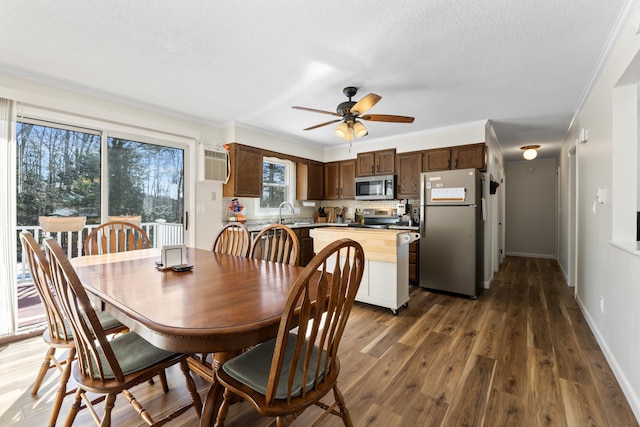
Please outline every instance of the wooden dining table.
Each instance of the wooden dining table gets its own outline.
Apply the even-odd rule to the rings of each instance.
[[[155,346],[166,350],[183,353],[215,353],[219,363],[237,354],[243,349],[275,337],[289,291],[304,267],[215,253],[207,250],[186,248],[186,257],[193,271],[157,270],[155,262],[160,260],[160,249],[148,249],[117,253],[73,258],[71,262],[88,293],[103,302],[105,310]],[[210,404],[205,403],[202,420],[212,420]]]

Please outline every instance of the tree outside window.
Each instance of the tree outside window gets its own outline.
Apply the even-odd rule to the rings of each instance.
[[[263,161],[263,187],[262,196],[260,200],[260,209],[278,208],[281,203],[285,201],[289,201],[289,181],[290,167],[288,162],[265,158]]]

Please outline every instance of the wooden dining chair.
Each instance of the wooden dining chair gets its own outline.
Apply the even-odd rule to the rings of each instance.
[[[140,227],[142,226],[142,216],[140,215],[126,215],[114,216],[110,215],[106,218],[108,222],[112,222],[116,221],[127,222],[132,223]]]
[[[320,406],[324,411],[318,422],[330,414],[338,415],[346,426],[351,426],[352,422],[337,383],[340,367],[338,348],[363,274],[364,262],[364,253],[360,244],[350,239],[341,239],[327,246],[310,261],[292,287],[286,302],[276,338],[256,346],[250,350],[224,363],[216,372],[216,379],[207,396],[207,403],[212,409],[211,414],[204,414],[200,425],[210,425],[223,426],[230,400],[238,396],[251,403],[260,414],[271,417],[277,417],[276,426],[285,426],[312,404]],[[332,390],[335,403],[328,405],[321,400]]]
[[[54,367],[60,371],[60,379],[49,421],[47,426],[55,426],[62,403],[65,396],[74,392],[75,390],[67,391],[67,385],[70,375],[72,362],[76,354],[75,344],[71,327],[60,305],[49,279],[49,264],[44,253],[31,233],[22,231],[20,238],[23,248],[23,254],[27,261],[33,282],[45,309],[47,328],[42,336],[44,341],[49,347],[39,370],[31,392],[32,396],[37,394],[47,372]],[[98,320],[107,335],[123,331],[127,328],[107,313],[98,313]],[[66,358],[59,361],[56,357],[56,352],[59,348],[66,351]]]
[[[298,261],[298,256],[300,249],[300,244],[296,235],[292,229],[282,224],[272,224],[265,227],[261,230],[253,241],[250,251],[250,258],[260,259],[275,262],[296,265]]]
[[[145,231],[139,226],[127,221],[112,221],[103,224],[92,230],[85,240],[84,245],[85,255],[92,255],[121,252],[149,248],[151,247],[150,240]]]
[[[222,253],[230,255],[246,257],[249,252],[251,239],[249,230],[244,224],[237,222],[230,222],[221,229],[217,234],[214,240],[212,251],[218,253]],[[188,360],[190,370],[209,382],[213,382],[213,354],[207,353],[192,354]]]
[[[78,387],[65,426],[72,426],[83,400],[100,426],[111,426],[111,413],[118,393],[122,393],[128,401],[148,425],[159,425],[178,416],[193,406],[199,416],[202,411],[202,404],[186,361],[187,355],[170,352],[157,348],[132,331],[119,335],[109,341],[85,290],[63,250],[54,239],[45,239],[45,249],[50,261],[50,277],[62,307],[72,328],[78,356],[72,363],[71,374]],[[155,421],[128,390],[134,386],[150,380],[154,375],[162,375],[165,369],[179,363],[186,380],[186,386],[191,396],[192,402],[179,408],[159,421]],[[103,419],[99,420],[92,405],[103,400],[106,394]],[[91,402],[86,392],[103,395]]]
[[[249,252],[251,240],[249,231],[245,224],[237,222],[230,222],[219,231],[215,238],[212,250],[214,252],[246,257]]]

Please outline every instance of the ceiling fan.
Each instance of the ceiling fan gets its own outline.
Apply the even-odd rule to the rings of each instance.
[[[371,93],[367,95],[358,102],[352,101],[352,97],[357,93],[358,88],[354,87],[345,87],[343,90],[344,95],[348,97],[348,101],[343,102],[338,105],[335,113],[333,112],[315,109],[297,106],[291,108],[302,110],[332,115],[340,118],[309,127],[303,130],[310,130],[325,126],[334,123],[341,122],[335,129],[335,134],[345,140],[352,141],[354,135],[358,138],[367,135],[368,131],[364,125],[360,120],[376,121],[381,122],[412,123],[414,121],[414,117],[392,115],[372,114],[364,114],[380,100],[381,96]]]

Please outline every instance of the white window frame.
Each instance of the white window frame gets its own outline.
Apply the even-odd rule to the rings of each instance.
[[[83,116],[76,114],[28,104],[20,104],[16,121],[35,120],[49,123],[56,126],[69,126],[75,128],[94,130],[102,134],[102,150],[106,149],[108,137],[121,138],[184,150],[184,200],[185,222],[188,214],[188,228],[184,232],[185,244],[195,246],[195,197],[196,175],[195,171],[196,157],[196,141],[200,135],[184,129],[174,129],[159,122],[150,122],[145,124],[128,123],[115,120],[111,121],[107,116],[98,118]],[[102,180],[104,188],[108,189],[108,175],[103,175]],[[107,209],[109,201],[104,198],[101,202],[103,209]],[[102,171],[106,172],[106,156],[103,157]],[[104,222],[106,219],[105,213],[101,213]],[[102,197],[106,197],[105,191]]]
[[[287,190],[285,193],[285,201],[290,203],[293,206],[295,202],[296,190],[295,175],[296,177],[295,163],[288,160],[285,160],[273,157],[263,157],[263,164],[266,162],[270,163],[281,164],[286,167],[286,175],[285,180],[287,184]],[[278,216],[280,211],[279,208],[262,208],[260,205],[261,198],[257,198],[255,201],[254,215],[257,217]],[[295,214],[299,214],[301,209],[294,207]],[[290,211],[286,209],[282,212],[290,215]],[[263,187],[266,185],[263,182]]]

